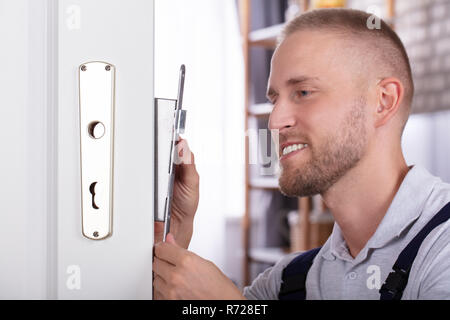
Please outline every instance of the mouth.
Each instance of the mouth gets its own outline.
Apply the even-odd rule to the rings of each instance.
[[[281,156],[279,160],[281,162],[298,154],[303,151],[309,147],[309,145],[305,143],[286,143],[282,145],[281,146],[281,150],[280,154]]]

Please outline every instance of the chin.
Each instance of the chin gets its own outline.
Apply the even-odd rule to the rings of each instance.
[[[284,195],[288,197],[291,197],[300,196],[299,193],[298,187],[296,181],[298,179],[296,179],[294,174],[289,174],[284,170],[283,170],[278,181],[279,185],[280,192]]]
[[[321,193],[320,183],[307,174],[302,175],[302,171],[297,168],[292,170],[282,170],[278,181],[279,185],[280,192],[284,195],[288,197],[307,197],[316,195]]]

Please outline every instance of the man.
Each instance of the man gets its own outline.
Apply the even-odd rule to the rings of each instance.
[[[418,166],[407,167],[401,148],[401,137],[410,112],[414,89],[408,57],[398,36],[383,21],[379,30],[366,27],[369,15],[360,11],[344,9],[325,9],[309,12],[295,19],[287,25],[272,59],[268,96],[274,107],[269,120],[269,129],[279,131],[279,151],[281,172],[279,178],[280,191],[289,196],[302,197],[320,194],[336,220],[332,234],[316,256],[306,276],[306,299],[380,299],[379,291],[401,251],[419,232],[450,200],[450,187]],[[191,165],[182,164],[178,180],[173,215],[177,217],[177,225],[166,242],[155,244],[154,273],[155,298],[164,299],[279,299],[283,270],[298,254],[289,255],[263,273],[242,293],[211,263],[186,250],[192,233],[192,222],[198,199],[198,179],[192,154]],[[402,299],[450,299],[450,220],[434,228],[421,245],[410,272],[407,285],[402,294]],[[187,143],[183,140],[179,147],[188,151]]]

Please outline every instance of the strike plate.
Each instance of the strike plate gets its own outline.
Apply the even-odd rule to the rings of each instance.
[[[155,199],[155,221],[165,221],[166,212],[170,194],[173,186],[171,185],[172,163],[172,139],[174,123],[176,121],[178,112],[178,124],[176,127],[180,134],[184,133],[186,116],[186,110],[176,110],[177,100],[155,98],[155,119],[154,123],[155,133],[155,169],[154,173],[156,178],[154,186],[155,192],[158,196]]]
[[[82,233],[87,239],[100,240],[109,237],[112,233],[113,195],[114,115],[115,77],[115,68],[112,64],[104,62],[88,62],[79,66],[79,107],[80,119],[81,175],[82,217]]]

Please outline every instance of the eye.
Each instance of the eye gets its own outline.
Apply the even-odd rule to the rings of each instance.
[[[293,100],[300,100],[306,98],[312,94],[312,91],[306,90],[297,90],[292,93]]]
[[[305,97],[311,94],[311,91],[303,90],[297,91],[297,96],[304,97]]]

